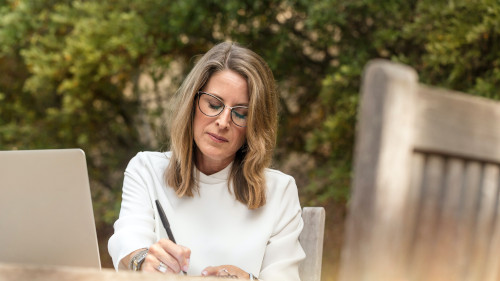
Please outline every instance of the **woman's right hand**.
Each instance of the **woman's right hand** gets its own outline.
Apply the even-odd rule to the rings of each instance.
[[[141,268],[142,271],[149,272],[161,272],[178,273],[181,271],[186,272],[189,267],[190,253],[191,253],[190,249],[180,245],[175,244],[171,240],[167,239],[161,239],[156,243],[150,246],[150,247]],[[161,263],[165,266],[160,266]]]

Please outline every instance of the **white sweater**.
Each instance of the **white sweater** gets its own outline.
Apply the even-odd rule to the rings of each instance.
[[[179,198],[175,193],[174,189],[165,185],[164,172],[170,160],[170,153],[150,152],[141,152],[131,160],[125,172],[121,208],[119,218],[114,225],[115,232],[108,242],[108,249],[116,269],[121,259],[137,249],[147,248],[161,238],[168,238],[156,210],[155,200],[159,199],[168,219],[177,243],[191,249],[189,275],[200,275],[204,267],[228,264],[236,266],[265,280],[299,280],[298,265],[305,255],[298,241],[303,225],[296,184],[292,177],[272,169],[266,169],[267,204],[255,210],[249,210],[247,206],[236,200],[234,196],[228,189],[227,181],[231,167],[230,165],[218,173],[208,176],[196,170],[195,178],[199,185],[199,193],[191,197],[186,196]]]

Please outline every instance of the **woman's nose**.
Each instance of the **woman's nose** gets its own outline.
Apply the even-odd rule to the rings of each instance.
[[[225,107],[223,111],[217,116],[217,120],[216,121],[218,126],[222,127],[224,128],[229,126],[230,122],[232,122],[231,117],[231,108]]]

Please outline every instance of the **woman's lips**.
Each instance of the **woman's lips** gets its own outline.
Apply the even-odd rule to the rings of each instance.
[[[207,133],[211,138],[213,140],[216,142],[221,143],[227,142],[229,141],[225,138],[215,134],[209,133]]]

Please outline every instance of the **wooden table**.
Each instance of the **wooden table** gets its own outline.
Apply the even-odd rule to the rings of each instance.
[[[68,280],[77,281],[145,281],[219,281],[223,278],[194,276],[188,276],[169,274],[154,273],[132,272],[131,271],[117,272],[112,269],[104,269],[100,270],[88,268],[70,267],[41,266],[31,265],[24,265],[0,263],[0,281],[60,281]]]

